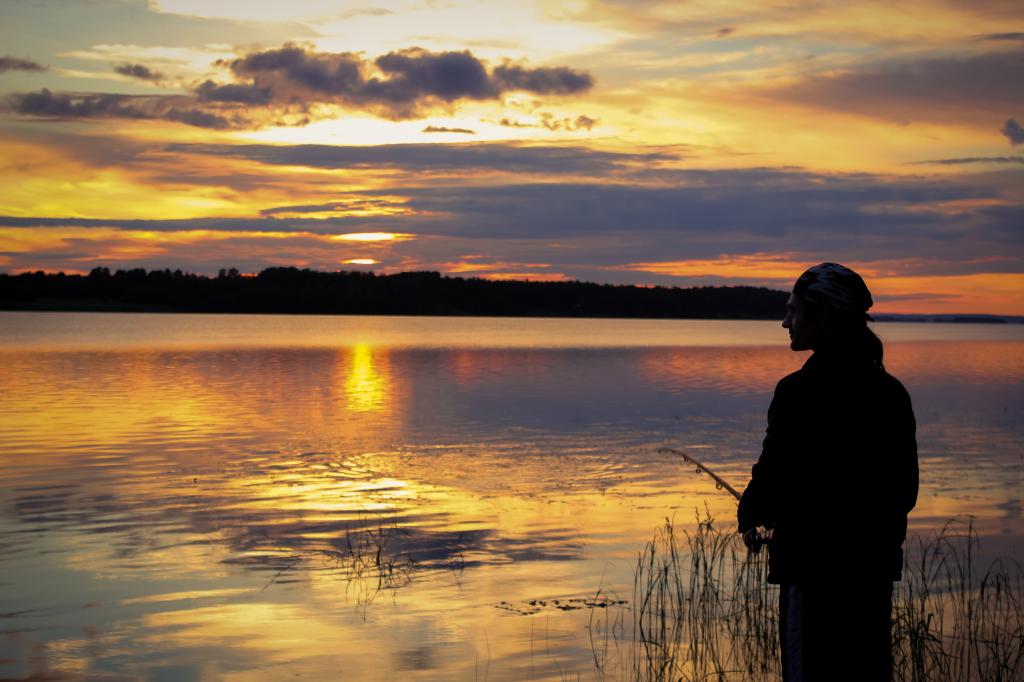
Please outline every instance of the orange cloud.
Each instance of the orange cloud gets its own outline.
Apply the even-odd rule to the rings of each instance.
[[[523,273],[507,272],[505,273],[488,273],[481,275],[481,278],[496,281],[566,281],[569,279],[564,273]]]
[[[274,265],[336,269],[339,263],[358,265],[380,264],[382,260],[393,260],[389,249],[398,239],[382,238],[378,241],[355,241],[334,239],[340,235],[328,235],[305,232],[283,232],[193,230],[169,231],[125,230],[101,227],[62,227],[48,228],[0,227],[0,243],[8,254],[0,264],[13,273],[40,269],[49,271],[84,272],[97,265],[156,268],[177,267],[191,271],[209,272],[224,266],[234,266],[247,271],[255,271]],[[395,235],[408,238],[412,235]]]
[[[67,244],[69,240],[82,240],[96,242],[113,240],[136,241],[153,244],[192,244],[209,241],[224,241],[248,239],[273,240],[305,239],[328,243],[338,241],[375,242],[387,242],[415,238],[411,233],[352,233],[333,235],[299,231],[252,231],[236,230],[230,231],[198,229],[194,230],[167,231],[127,230],[99,227],[29,228],[21,227],[0,227],[0,237],[4,240],[5,250],[20,253],[29,253],[36,250],[58,247]]]
[[[452,262],[440,263],[435,266],[441,271],[450,274],[473,273],[481,273],[504,270],[525,268],[530,269],[546,269],[551,267],[551,264],[543,263],[529,263],[500,261],[486,262],[469,262],[461,261],[459,262]]]
[[[611,268],[683,277],[748,278],[761,281],[780,279],[786,281],[793,280],[808,267],[814,264],[803,260],[797,260],[795,254],[788,253],[770,254],[759,253],[750,255],[722,256],[716,259],[698,259],[678,261],[645,262],[631,263],[621,267]]]
[[[986,273],[969,275],[884,277],[876,278],[870,285],[876,297],[881,300],[877,308],[880,312],[947,313],[986,313],[1012,315],[1024,315],[1024,274],[1012,273]],[[886,296],[897,300],[885,301]]]
[[[969,274],[928,274],[928,270],[938,270],[943,264],[930,258],[887,261],[848,261],[844,263],[864,276],[877,301],[873,311],[891,313],[983,313],[1024,315],[1024,274],[997,272]],[[799,259],[795,253],[723,256],[718,259],[633,263],[618,269],[689,278],[718,278],[736,283],[788,288],[800,273],[817,262]],[[992,269],[1012,264],[1016,259],[1011,257],[993,257],[962,262],[958,265],[988,266]]]

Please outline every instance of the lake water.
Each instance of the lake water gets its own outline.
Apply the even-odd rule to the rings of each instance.
[[[685,527],[699,508],[731,524],[736,505],[707,479],[657,447],[687,448],[741,489],[758,452],[774,382],[803,363],[776,322],[28,313],[0,313],[0,679],[278,680],[283,679],[619,679],[629,667],[614,654],[628,636],[635,557],[667,515]],[[874,328],[886,342],[886,366],[910,389],[918,419],[922,489],[911,532],[934,530],[951,518],[973,514],[985,554],[1024,560],[1024,326],[878,323]]]

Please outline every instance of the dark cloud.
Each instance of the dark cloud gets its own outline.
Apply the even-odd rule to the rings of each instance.
[[[0,59],[0,73],[16,70],[27,71],[46,71],[48,67],[30,60],[16,58],[8,56],[2,56]]]
[[[1024,50],[1016,49],[963,56],[931,57],[884,62],[832,74],[817,75],[767,93],[774,98],[904,123],[919,121],[971,123],[981,125],[1003,112],[1024,110],[1024,88],[1010,85],[1024,83]]]
[[[170,120],[204,128],[221,129],[233,127],[229,120],[217,114],[194,109],[187,98],[175,97],[150,97],[95,93],[54,93],[45,88],[37,93],[23,93],[8,95],[0,101],[0,110],[20,115],[62,120],[71,119],[113,118],[144,120]]]
[[[981,40],[998,41],[1024,41],[1024,32],[1011,32],[1007,33],[994,33],[977,36],[977,39]]]
[[[754,174],[722,172],[689,175],[681,174],[675,186],[545,183],[474,187],[435,187],[405,188],[406,207],[421,216],[446,216],[431,228],[452,235],[484,235],[509,239],[532,237],[559,237],[639,232],[664,235],[705,235],[710,239],[742,238],[856,240],[869,235],[880,236],[928,227],[924,234],[957,238],[971,230],[963,215],[955,217],[917,210],[939,200],[960,200],[980,196],[980,191],[929,184],[886,184],[876,179],[858,179],[855,175],[817,187],[814,173],[776,172],[774,177],[759,185]]]
[[[589,90],[593,85],[593,78],[588,73],[576,71],[566,67],[542,68],[531,69],[516,65],[506,64],[494,68],[493,79],[500,90],[520,90],[540,94],[572,94]]]
[[[429,125],[420,132],[429,133],[450,133],[471,134],[475,134],[475,131],[470,129],[464,128],[437,126]]]
[[[153,81],[158,81],[164,78],[163,74],[153,71],[144,65],[140,64],[122,64],[114,67],[114,71],[122,75],[142,80]]]
[[[130,96],[111,94],[73,94],[53,93],[44,87],[40,92],[10,95],[4,99],[5,108],[15,114],[53,118],[85,118],[102,117],[135,118],[140,119],[153,117],[131,105],[135,98]]]
[[[1001,133],[1007,137],[1013,147],[1024,143],[1024,128],[1013,118],[1007,120],[1001,129]]]
[[[723,28],[716,30],[714,34],[716,38],[723,38],[735,33],[736,29],[732,27],[723,27]]]
[[[358,54],[349,52],[331,53],[317,52],[295,45],[280,48],[258,52],[221,64],[246,85],[266,93],[269,101],[287,105],[307,105],[315,103],[333,103],[367,109],[388,117],[397,119],[414,117],[431,104],[471,100],[497,99],[504,92],[518,90],[547,95],[572,94],[586,91],[592,87],[593,79],[589,74],[566,67],[529,68],[505,63],[489,71],[487,65],[468,51],[431,52],[418,47],[391,52],[370,61]]]
[[[377,58],[375,64],[380,71],[387,76],[386,80],[371,78],[363,85],[361,97],[391,105],[408,105],[424,98],[433,97],[445,102],[452,102],[459,99],[493,99],[502,91],[492,81],[483,63],[472,55],[469,51],[433,53],[416,48],[386,54]]]
[[[227,119],[217,114],[195,109],[190,109],[176,108],[172,107],[164,111],[160,117],[165,120],[173,121],[186,124],[191,126],[212,129],[226,129],[234,127]]]
[[[369,146],[295,145],[257,145],[174,144],[165,146],[166,151],[251,160],[267,164],[336,169],[369,168],[395,168],[413,172],[469,172],[482,169],[515,173],[547,173],[603,175],[638,165],[648,166],[679,158],[675,154],[659,151],[632,153],[607,152],[575,146],[546,146],[505,143],[481,143],[437,144],[425,143]]]
[[[590,131],[599,121],[595,118],[585,115],[580,115],[573,119],[568,117],[558,118],[550,112],[542,112],[537,123],[519,121],[507,118],[499,119],[498,124],[505,127],[520,128],[541,128],[553,131],[576,131],[585,130]]]
[[[55,127],[22,126],[6,136],[0,131],[0,149],[7,140],[60,150],[61,155],[91,167],[119,167],[128,172],[138,172],[160,185],[221,187],[243,192],[272,187],[283,190],[294,186],[294,175],[274,172],[273,166],[295,166],[313,169],[358,169],[368,178],[376,174],[397,177],[409,172],[414,177],[447,177],[455,181],[467,175],[555,174],[560,177],[633,177],[639,174],[659,182],[658,169],[689,155],[687,148],[652,148],[629,153],[562,144],[531,144],[515,142],[457,142],[380,145],[246,145],[166,143],[95,134],[85,135],[68,134]],[[307,176],[305,189],[315,193],[317,187],[336,187],[336,181],[319,173],[316,181]],[[219,163],[222,158],[257,162],[242,168],[237,164]]]
[[[261,88],[251,84],[227,84],[219,85],[210,80],[206,80],[197,87],[195,91],[200,101],[207,102],[226,102],[257,105],[269,104],[271,98],[270,89],[265,87]]]
[[[252,53],[242,58],[220,64],[226,66],[238,77],[250,77],[256,79],[256,84],[274,91],[277,99],[289,99],[297,86],[321,95],[338,96],[357,90],[364,81],[362,73],[363,59],[355,53],[308,53],[302,47],[286,46],[281,48]]]
[[[914,165],[926,165],[930,164],[945,165],[959,165],[981,163],[1012,164],[1024,164],[1024,156],[1000,156],[998,157],[970,157],[939,159],[916,162]]]
[[[379,198],[354,195],[340,200],[319,204],[281,206],[263,210],[259,213],[266,217],[272,217],[284,214],[308,214],[332,212],[338,211],[340,216],[346,210],[363,212],[394,208],[402,208],[402,202],[387,198]]]

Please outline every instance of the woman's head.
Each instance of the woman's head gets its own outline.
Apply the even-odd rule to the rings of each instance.
[[[836,263],[826,262],[813,267],[805,271],[794,284],[793,293],[808,303],[866,319],[867,310],[873,305],[872,296],[861,276],[849,268]]]
[[[881,343],[865,324],[870,318],[867,312],[873,304],[872,296],[860,275],[845,266],[834,263],[823,263],[807,270],[797,279],[787,305],[787,313],[782,326],[789,330],[792,350],[819,350],[823,348],[843,348],[856,352],[865,352],[880,365],[882,354]]]

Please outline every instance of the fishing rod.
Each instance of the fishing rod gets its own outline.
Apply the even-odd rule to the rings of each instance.
[[[722,478],[712,471],[700,461],[691,455],[683,451],[665,447],[657,449],[659,454],[674,454],[682,457],[683,459],[697,467],[695,473],[706,473],[715,481],[717,489],[723,489],[730,493],[738,502],[741,498],[741,494]]]
[[[678,449],[663,447],[656,451],[661,454],[673,454],[679,456],[696,467],[696,473],[704,473],[711,477],[715,482],[717,489],[726,491],[730,494],[739,502],[741,498],[741,494],[727,482],[690,454]],[[743,540],[752,553],[758,553],[763,545],[770,539],[770,531],[766,530],[763,533],[756,529],[752,529],[744,533]]]

